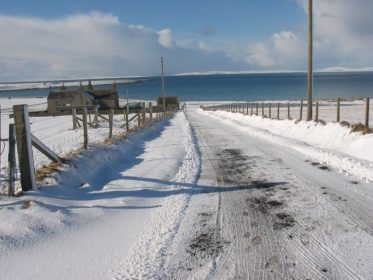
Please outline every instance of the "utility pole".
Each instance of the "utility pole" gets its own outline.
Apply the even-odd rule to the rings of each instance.
[[[127,88],[126,93],[127,107],[130,105],[128,105],[129,103],[129,98],[128,94],[128,90]]]
[[[309,16],[308,29],[308,81],[307,102],[307,121],[311,121],[312,119],[312,108],[313,96],[312,98],[313,92],[313,0],[308,0],[308,12]]]
[[[161,57],[161,71],[162,83],[162,87],[163,103],[163,110],[165,114],[166,112],[166,105],[165,96],[164,81],[164,76],[163,61],[163,57]]]

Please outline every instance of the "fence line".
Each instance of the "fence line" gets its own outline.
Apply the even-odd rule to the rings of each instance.
[[[345,100],[341,98],[334,100],[321,100],[315,101],[312,105],[314,112],[314,121],[319,122],[337,122],[346,125],[355,125],[359,124],[369,130],[369,126],[373,120],[373,115],[370,113],[373,109],[369,98],[357,100]],[[307,102],[301,101],[288,101],[272,102],[268,101],[252,102],[239,102],[215,105],[213,106],[201,106],[205,110],[214,111],[218,110],[236,113],[241,113],[245,115],[256,116],[261,116],[265,118],[278,119],[286,119],[305,120],[304,110],[307,106]],[[247,110],[241,110],[241,108],[247,108]]]
[[[35,169],[42,167],[40,164],[46,165],[50,164],[45,159],[45,155],[51,160],[57,162],[64,161],[63,158],[73,151],[78,151],[81,149],[87,149],[93,145],[100,144],[106,145],[114,139],[118,139],[139,128],[143,128],[149,126],[171,114],[178,109],[169,107],[165,113],[151,102],[148,107],[144,102],[140,110],[127,108],[123,110],[116,110],[98,111],[96,107],[95,109],[84,107],[70,109],[70,114],[65,114],[58,116],[38,116],[34,114],[29,118],[28,105],[14,105],[14,113],[9,115],[15,118],[14,124],[9,124],[10,130],[13,129],[18,133],[13,141],[12,136],[13,132],[9,131],[8,152],[9,163],[6,178],[2,174],[2,179],[7,181],[8,186],[7,191],[8,195],[13,195],[19,190],[16,190],[18,174],[20,175],[22,192],[35,188]],[[2,192],[6,188],[3,181]],[[0,152],[3,151],[3,145],[0,145]],[[17,156],[20,163],[18,165],[16,161]],[[34,160],[39,166],[34,165]],[[1,127],[1,115],[0,117],[0,129]]]

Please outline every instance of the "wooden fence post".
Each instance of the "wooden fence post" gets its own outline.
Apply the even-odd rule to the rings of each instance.
[[[271,103],[269,103],[269,118],[271,118],[271,112],[272,108],[271,107]]]
[[[299,120],[302,120],[303,112],[303,100],[301,100],[300,103],[300,116]]]
[[[252,102],[250,108],[251,106],[251,117],[253,114],[253,104]]]
[[[0,106],[0,143],[1,145],[1,140],[2,138],[1,133],[1,129],[2,121],[1,123],[2,116],[1,103]],[[1,169],[1,154],[0,156],[0,171]]]
[[[138,120],[138,126],[140,129],[141,125],[141,110],[138,110],[137,114]]]
[[[9,183],[8,194],[9,196],[13,196],[15,195],[15,191],[16,171],[16,155],[15,151],[16,143],[16,138],[15,125],[13,124],[9,124],[9,140],[8,161],[8,175]]]
[[[260,104],[256,103],[256,116],[258,116],[258,113],[259,105]]]
[[[247,111],[247,115],[249,115],[249,102],[247,102],[247,109],[246,107]]]
[[[84,144],[83,142],[84,149],[88,149],[88,133],[87,116],[87,108],[83,108],[83,117],[82,115],[83,123],[83,128],[84,132],[83,130],[84,138]]]
[[[152,113],[153,113],[152,102],[149,102],[149,122],[152,123],[152,118],[153,120]]]
[[[98,126],[98,108],[96,108],[98,107],[94,108],[94,127],[97,128]]]
[[[141,117],[142,121],[142,126],[145,127],[146,117],[146,105],[144,101],[142,104],[142,119]],[[172,108],[171,109],[172,111]]]
[[[126,130],[128,133],[129,129],[129,107],[127,103],[125,114],[126,114]]]
[[[114,111],[115,110],[111,109],[109,111],[109,139],[112,139],[113,125],[113,121]]]
[[[337,98],[337,116],[336,121],[339,122],[340,122],[340,98]]]
[[[287,116],[288,114],[288,120],[292,119],[291,118],[290,111],[290,104],[288,101],[287,107],[288,111],[287,109],[288,113]]]
[[[315,118],[315,122],[318,122],[319,114],[319,103],[320,102],[316,101],[316,107]]]
[[[77,119],[76,108],[72,108],[72,114],[73,124],[73,128],[74,130],[77,129]]]
[[[262,111],[262,115],[264,118],[264,102],[262,102],[262,109],[261,107]]]
[[[370,103],[370,99],[368,98],[366,98],[365,118],[365,125],[368,129],[369,127],[369,117]]]
[[[88,118],[90,126],[92,126],[91,114],[89,110],[87,111],[88,113]]]
[[[277,106],[277,118],[279,121],[280,117],[280,104],[278,101]]]
[[[28,105],[14,105],[13,107],[15,127],[16,127],[17,148],[18,154],[18,159],[21,176],[21,181],[22,191],[28,191],[33,189],[36,187],[35,174],[32,146],[31,132],[29,118],[28,109]]]

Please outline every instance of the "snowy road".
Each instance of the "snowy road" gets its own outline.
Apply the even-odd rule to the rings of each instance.
[[[196,152],[200,155],[201,167],[197,182],[178,218],[177,226],[168,231],[169,241],[166,245],[158,247],[158,252],[162,252],[155,263],[148,262],[147,254],[137,250],[133,257],[140,256],[135,262],[141,262],[141,266],[134,268],[129,260],[127,267],[132,267],[116,277],[120,279],[138,278],[161,279],[372,279],[373,271],[370,265],[373,260],[373,254],[369,251],[373,244],[372,231],[373,227],[371,218],[373,214],[371,184],[354,181],[349,177],[335,171],[332,167],[308,160],[303,154],[248,135],[245,131],[229,125],[208,116],[197,109],[188,109],[187,114],[197,146]]]
[[[373,228],[372,185],[361,182],[352,181],[349,177],[337,172],[331,167],[314,162],[293,150],[264,141],[259,138],[251,137],[243,130],[225,124],[215,119],[194,111],[188,115],[202,145],[202,166],[211,165],[210,171],[202,172],[201,179],[205,177],[212,181],[216,180],[221,188],[218,199],[217,212],[220,238],[226,243],[215,265],[213,278],[222,279],[232,278],[269,279],[319,279],[323,278],[338,279],[371,279],[373,275],[371,266],[373,255],[369,250],[373,244]]]
[[[89,153],[74,163],[76,171],[71,166],[59,176],[66,184],[57,188],[44,188],[21,199],[35,201],[35,205],[23,210],[22,202],[0,201],[0,219],[11,218],[15,222],[0,226],[0,279],[372,279],[373,247],[373,190],[371,184],[354,180],[330,166],[316,162],[286,145],[277,145],[248,133],[251,128],[232,125],[195,107],[191,107],[171,118],[116,147]]]

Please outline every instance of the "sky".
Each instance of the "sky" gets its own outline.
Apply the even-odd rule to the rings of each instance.
[[[164,56],[166,75],[185,73],[200,73],[214,71],[305,71],[307,64],[307,0],[191,0],[187,1],[175,0],[67,0],[61,1],[31,0],[0,0],[0,81],[11,81],[133,76],[151,76],[160,74],[160,57]],[[373,65],[373,0],[316,0],[314,4],[314,45],[314,69],[327,70],[371,69]]]

